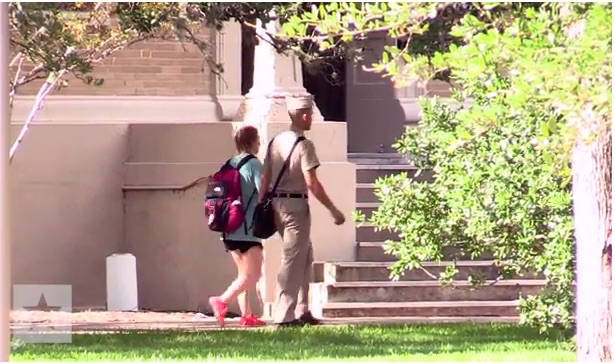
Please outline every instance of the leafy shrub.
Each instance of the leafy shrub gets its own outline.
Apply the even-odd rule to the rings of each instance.
[[[491,99],[485,95],[485,87],[478,83],[466,85],[465,92],[474,98],[474,104],[464,107],[444,104],[439,99],[421,100],[423,118],[417,127],[408,127],[395,146],[399,153],[406,155],[421,173],[433,172],[431,181],[420,182],[406,173],[381,178],[376,183],[376,193],[382,204],[369,219],[379,227],[399,232],[399,242],[388,241],[384,249],[398,258],[392,269],[393,276],[399,276],[406,269],[418,268],[423,261],[457,260],[463,256],[475,259],[487,254],[492,256],[503,279],[535,272],[546,277],[547,285],[541,295],[520,300],[523,321],[545,329],[552,326],[569,327],[572,321],[572,255],[573,229],[569,180],[545,162],[541,142],[534,136],[550,133],[549,126],[554,127],[559,116],[556,112],[542,109],[539,104],[524,109],[514,116],[497,110],[508,107],[503,100]],[[486,109],[493,111],[488,128],[477,128],[477,113],[484,115]],[[439,278],[445,283],[454,280],[459,270],[453,265]],[[485,277],[473,275],[469,278],[476,286],[485,282]]]

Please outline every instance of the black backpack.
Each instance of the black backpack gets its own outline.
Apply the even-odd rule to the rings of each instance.
[[[253,217],[253,233],[255,237],[263,239],[270,238],[277,230],[275,224],[275,214],[272,195],[276,190],[286,169],[289,167],[290,159],[297,145],[306,138],[300,135],[294,143],[271,191],[266,195],[265,199],[256,205]],[[271,146],[273,142],[273,139],[269,144],[267,153],[270,153]]]

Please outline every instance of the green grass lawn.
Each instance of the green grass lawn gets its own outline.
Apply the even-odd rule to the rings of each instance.
[[[239,361],[456,361],[575,361],[575,355],[569,338],[562,334],[540,335],[533,329],[511,325],[488,325],[448,324],[444,325],[364,326],[328,326],[286,329],[226,330],[191,333],[184,333],[176,331],[156,332],[130,332],[119,334],[88,334],[74,335],[72,344],[24,344],[13,350],[11,361],[198,361],[202,360]]]

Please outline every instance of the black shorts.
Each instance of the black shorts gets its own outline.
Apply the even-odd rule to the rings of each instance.
[[[240,253],[245,253],[250,249],[253,247],[258,247],[263,250],[263,246],[262,243],[253,241],[244,241],[232,240],[228,240],[224,239],[223,242],[227,251],[234,251],[239,250]]]

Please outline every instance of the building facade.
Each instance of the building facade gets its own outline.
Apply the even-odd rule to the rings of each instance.
[[[238,23],[230,23],[221,31],[207,30],[200,36],[209,38],[216,60],[225,66],[222,78],[212,74],[196,47],[168,41],[153,41],[136,44],[117,53],[95,68],[95,76],[105,78],[103,86],[93,87],[71,79],[70,86],[49,96],[17,153],[11,167],[12,279],[14,284],[70,284],[73,288],[73,306],[79,308],[105,308],[105,258],[114,253],[132,253],[137,257],[139,308],[161,310],[193,310],[206,301],[207,296],[221,292],[237,274],[218,237],[205,227],[202,203],[204,186],[187,187],[192,181],[215,172],[234,151],[231,135],[234,129],[243,122],[238,112],[254,81],[254,51]],[[323,120],[317,121],[308,136],[315,142],[322,164],[321,177],[339,207],[349,218],[355,209],[355,170],[348,154],[391,152],[390,145],[408,123],[414,123],[419,119],[418,87],[395,89],[389,80],[366,72],[350,64],[340,65],[341,83],[332,86],[319,74],[313,75],[295,59],[279,55],[275,70],[291,76],[293,82],[315,95]],[[355,256],[355,229],[350,220],[344,227],[335,227],[326,211],[316,203],[313,207],[313,232],[316,260],[353,260]],[[272,300],[279,259],[279,239],[273,238],[266,242],[266,272],[262,287],[266,302]],[[33,103],[38,86],[34,83],[22,89],[15,102],[12,121],[13,138],[17,135]],[[262,121],[261,130],[265,140],[288,127],[289,120],[280,119]],[[386,40],[376,37],[369,44],[376,53]],[[434,83],[431,92],[444,94],[446,89]]]

